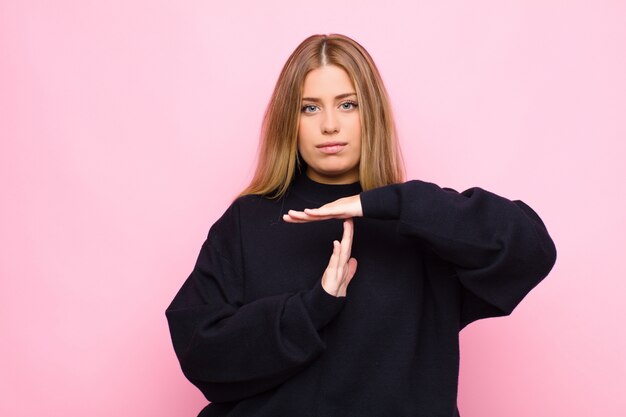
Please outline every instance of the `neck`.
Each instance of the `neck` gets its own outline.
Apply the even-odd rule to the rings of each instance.
[[[313,181],[323,184],[332,185],[342,185],[351,184],[359,182],[359,172],[358,167],[352,170],[336,176],[325,176],[321,175],[309,168],[308,167],[306,171],[306,176]]]
[[[293,193],[296,194],[302,198],[320,205],[342,198],[358,194],[362,191],[361,184],[357,181],[350,183],[332,184],[319,182],[303,173],[296,175],[290,187]]]

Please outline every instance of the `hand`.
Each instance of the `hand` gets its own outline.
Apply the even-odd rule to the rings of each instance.
[[[357,260],[350,257],[352,244],[354,227],[351,217],[343,222],[343,234],[341,242],[337,240],[333,241],[333,251],[328,265],[322,277],[322,287],[328,293],[336,297],[346,297],[347,287],[355,274],[357,266]]]
[[[342,198],[314,209],[304,209],[304,211],[289,210],[287,214],[283,215],[283,220],[292,223],[301,223],[313,221],[318,221],[336,218],[339,219],[346,219],[354,217],[362,217],[363,215],[361,202],[359,194],[358,195]]]

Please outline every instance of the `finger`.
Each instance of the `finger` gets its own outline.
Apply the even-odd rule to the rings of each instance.
[[[331,203],[318,208],[308,209],[304,209],[304,213],[312,217],[319,218],[338,218],[343,219],[351,216],[345,209],[345,205],[338,205],[334,203]]]
[[[329,216],[333,218],[341,218],[362,217],[362,207],[360,195],[353,195],[353,196],[341,198],[318,208],[303,210],[308,214],[315,216]]]
[[[304,213],[308,214],[308,215],[316,217],[325,216],[329,216],[336,217],[341,215],[344,213],[340,210],[338,210],[335,208],[321,206],[323,207],[318,208],[308,209],[309,208],[304,209]]]
[[[307,220],[301,220],[291,216],[289,214],[285,214],[282,216],[283,220],[284,221],[290,223],[303,223],[310,222]]]
[[[283,216],[283,220],[290,223],[306,223],[310,222],[328,220],[338,218],[335,216],[308,216],[302,212],[298,212],[297,214],[292,213],[284,214]]]
[[[331,216],[313,216],[301,211],[289,210],[288,213],[283,215],[283,220],[293,223],[301,223],[305,222],[326,220],[334,217]]]
[[[333,250],[327,267],[322,275],[321,284],[324,290],[328,293],[334,296],[338,295],[337,270],[337,262],[339,255],[340,244],[336,239],[333,243]]]
[[[353,219],[351,218],[347,218],[349,219],[344,220],[344,226],[347,232],[346,241],[347,239],[346,243],[348,247],[348,258],[346,258],[346,263],[349,258],[349,254],[351,251],[354,233],[354,226]]]
[[[343,234],[341,242],[341,253],[339,262],[342,266],[347,263],[350,257],[352,243],[353,229],[353,223],[351,219],[343,221]]]
[[[355,274],[357,269],[358,263],[356,259],[354,258],[350,258],[348,262],[347,273],[347,275],[346,280],[348,284],[351,281]]]
[[[347,265],[346,264],[345,273],[346,275],[342,282],[340,286],[339,291],[345,296],[347,292],[347,288],[355,275],[357,267],[357,260],[354,258],[350,258]]]
[[[312,221],[314,221],[308,217],[310,216],[305,215],[301,212],[298,213],[292,212],[283,215],[283,220],[290,223],[304,223]]]
[[[346,210],[349,208],[348,199],[342,198],[316,208],[306,208],[302,211],[296,210],[289,210],[287,214],[290,218],[283,216],[284,220],[294,223],[306,221],[310,221],[325,220],[335,218],[347,218],[353,216]]]
[[[337,270],[339,265],[340,249],[341,249],[340,242],[334,239],[333,244],[333,251],[330,258],[329,263],[327,268],[333,271]]]
[[[353,218],[348,218],[344,221],[347,222],[350,226],[350,233],[349,237],[350,239],[350,244],[352,244],[354,233],[354,222]]]
[[[306,220],[314,217],[307,214],[303,211],[295,210],[289,210],[287,213],[290,217],[295,219],[302,220]]]

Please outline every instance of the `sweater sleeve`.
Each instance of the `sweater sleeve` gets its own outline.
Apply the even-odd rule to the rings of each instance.
[[[509,315],[519,303],[551,270],[556,260],[555,246],[541,219],[528,205],[518,200],[512,201],[477,187],[469,189],[461,193],[426,182],[414,180],[405,183],[390,185],[362,192],[361,199],[364,217],[398,220],[399,233],[419,239],[442,259],[454,267],[462,287],[462,299],[460,323],[461,328],[474,321],[482,318]]]
[[[280,294],[244,303],[239,226],[235,203],[211,229],[201,249],[194,268],[166,310],[166,314],[174,348],[184,374],[212,402],[237,401],[272,389],[302,370],[326,349],[318,332],[337,315],[344,305],[344,299],[330,295],[321,287],[321,280],[312,288],[301,292]]]

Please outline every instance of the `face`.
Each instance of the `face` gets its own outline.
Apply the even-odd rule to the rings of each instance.
[[[359,167],[361,148],[361,126],[356,91],[346,71],[334,65],[326,65],[308,72],[304,82],[298,133],[298,152],[308,166],[306,174],[311,179],[317,182],[329,184],[347,184],[359,181]]]

